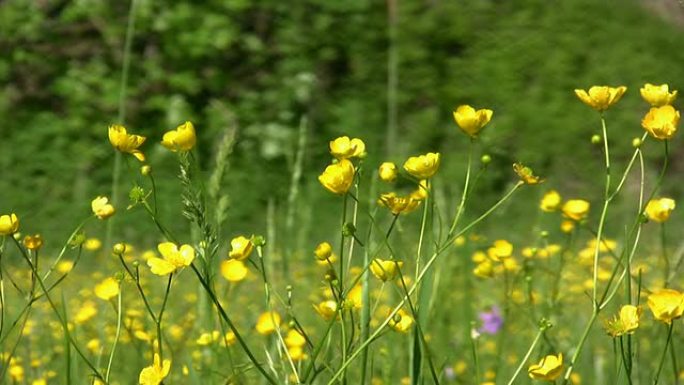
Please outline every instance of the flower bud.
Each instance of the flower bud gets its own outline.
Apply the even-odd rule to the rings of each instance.
[[[642,140],[639,138],[637,137],[632,140],[632,146],[635,148],[639,148],[641,145],[642,144]]]
[[[145,165],[141,167],[141,173],[143,176],[147,176],[151,174],[152,171],[151,166],[147,165]]]
[[[126,248],[125,244],[121,243],[118,243],[113,246],[113,253],[118,256],[123,254],[125,252]]]
[[[591,143],[595,145],[602,143],[602,139],[598,134],[594,134],[591,138]]]
[[[486,154],[483,154],[481,158],[481,163],[486,166],[487,165],[491,163],[492,159],[490,155]]]

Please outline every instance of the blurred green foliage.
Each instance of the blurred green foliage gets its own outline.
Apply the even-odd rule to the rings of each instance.
[[[641,134],[639,122],[647,107],[637,95],[643,82],[667,83],[684,91],[684,41],[681,27],[655,16],[635,1],[549,0],[481,1],[397,0],[396,41],[390,41],[387,2],[364,0],[330,1],[224,0],[159,2],[139,0],[124,124],[135,132],[150,136],[144,148],[158,178],[165,216],[179,216],[180,202],[174,157],[158,144],[163,132],[189,119],[195,122],[201,140],[197,152],[205,168],[210,170],[217,142],[227,132],[237,127],[237,141],[224,187],[232,199],[228,231],[263,230],[269,200],[278,210],[286,205],[301,116],[310,118],[301,193],[298,218],[316,218],[328,208],[337,209],[337,202],[318,186],[316,176],[328,162],[327,141],[342,134],[360,137],[368,144],[370,169],[384,159],[387,112],[388,47],[395,45],[398,59],[398,142],[391,151],[391,160],[401,163],[407,155],[436,150],[443,152],[442,186],[447,200],[457,200],[468,142],[452,122],[451,109],[461,103],[494,109],[493,123],[486,129],[477,150],[491,154],[494,160],[479,187],[482,198],[499,194],[513,178],[509,167],[516,159],[528,164],[565,195],[601,193],[601,151],[589,144],[589,138],[600,129],[598,115],[576,100],[572,90],[597,84],[628,85],[628,95],[608,115],[616,163],[624,162],[632,138]],[[97,194],[110,194],[114,152],[107,142],[106,127],[116,121],[123,50],[129,3],[91,0],[32,1],[7,0],[0,3],[0,168],[0,212],[16,211],[32,231],[66,233],[68,225],[89,214],[89,202]],[[122,190],[129,189],[140,164],[128,158]],[[143,238],[144,234],[127,232],[124,227],[120,235]],[[670,194],[680,193],[681,187],[668,186]],[[536,199],[541,191],[527,193],[527,199]],[[658,167],[658,159],[648,159],[649,167]]]

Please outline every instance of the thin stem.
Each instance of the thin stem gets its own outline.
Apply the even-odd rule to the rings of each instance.
[[[467,167],[465,179],[464,186],[459,205],[455,216],[451,226],[449,230],[448,236],[452,235],[455,230],[462,215],[464,210],[468,194],[469,188],[469,184],[471,172],[472,164],[472,158],[474,146],[474,139],[471,138],[469,145],[467,163]]]
[[[115,335],[115,339],[109,356],[108,363],[105,375],[105,382],[109,384],[109,378],[114,357],[117,345],[119,340],[121,328],[122,320],[122,292],[120,287],[117,299],[117,305],[116,309],[117,313],[117,326]]]
[[[664,363],[668,348],[670,344],[673,333],[674,326],[674,322],[671,321],[668,328],[667,337],[666,343],[661,356],[656,374],[653,381],[653,385],[658,385],[659,379]]]
[[[533,351],[540,340],[546,328],[540,328],[537,333],[525,356],[521,361],[519,365],[511,378],[507,384],[512,385],[514,384],[517,377],[522,370],[525,364],[529,359]]]

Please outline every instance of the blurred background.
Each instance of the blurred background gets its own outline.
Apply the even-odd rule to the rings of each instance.
[[[565,197],[600,198],[603,189],[601,148],[591,145],[590,138],[601,129],[597,114],[577,100],[572,90],[598,84],[628,86],[626,97],[606,114],[617,171],[625,166],[633,137],[641,136],[640,120],[647,108],[637,91],[646,81],[684,91],[684,7],[676,0],[492,0],[470,1],[426,0],[279,0],[137,1],[124,120],[118,121],[124,46],[130,1],[71,0],[3,0],[0,11],[0,212],[16,212],[26,225],[23,231],[66,235],[89,211],[90,200],[98,195],[111,195],[115,152],[107,141],[107,126],[118,122],[149,139],[143,148],[157,177],[165,221],[176,222],[177,230],[190,228],[182,218],[175,156],[158,145],[163,132],[191,119],[201,140],[196,151],[205,171],[213,169],[219,142],[234,140],[222,189],[231,199],[226,234],[265,232],[267,219],[279,225],[290,210],[304,248],[339,227],[339,201],[320,186],[316,178],[329,161],[327,141],[343,134],[363,139],[368,147],[367,174],[387,159],[402,164],[407,156],[434,150],[443,153],[443,164],[437,184],[445,205],[453,205],[461,188],[468,141],[452,121],[451,110],[461,103],[494,110],[493,120],[483,133],[475,155],[490,154],[493,160],[478,186],[471,216],[490,205],[515,180],[510,164],[520,160],[548,180],[543,188],[525,189],[502,214],[524,225],[544,190],[555,187]],[[680,136],[671,143],[672,163],[663,193],[679,198],[684,187],[676,181],[683,168]],[[124,226],[145,218],[135,211],[118,219],[117,236],[133,241],[146,239],[146,225]],[[140,164],[126,155],[121,183],[120,211],[124,210],[127,191],[138,178]],[[297,199],[289,203],[298,143],[304,143]],[[661,165],[662,149],[650,142],[646,165],[652,175]],[[627,199],[637,188],[626,189]],[[621,216],[619,207],[610,215]]]

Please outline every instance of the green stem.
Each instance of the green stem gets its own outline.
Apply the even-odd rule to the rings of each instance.
[[[462,215],[464,210],[466,201],[468,196],[469,186],[472,164],[472,158],[474,146],[474,139],[471,138],[469,145],[467,163],[467,167],[465,179],[464,186],[459,205],[455,216],[451,226],[449,230],[448,237],[452,235],[455,230]]]
[[[117,299],[117,309],[116,307],[117,315],[117,326],[115,335],[115,339],[109,356],[108,363],[105,375],[105,382],[109,384],[109,378],[114,357],[117,345],[119,340],[121,328],[122,320],[122,293],[120,288]]]
[[[525,356],[521,361],[519,365],[511,378],[507,384],[512,385],[514,384],[517,377],[522,370],[525,364],[529,359],[533,351],[537,345],[541,338],[546,328],[540,328],[537,333]]]
[[[653,385],[658,385],[659,379],[664,363],[668,348],[670,344],[673,333],[674,326],[674,322],[670,322],[668,329],[666,343],[661,356],[656,374],[653,381]],[[675,377],[676,379],[676,374]]]

